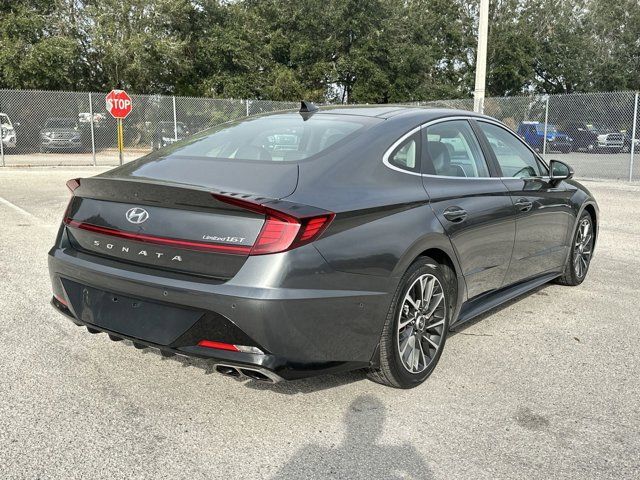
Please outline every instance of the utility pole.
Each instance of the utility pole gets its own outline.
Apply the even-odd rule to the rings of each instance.
[[[489,0],[481,0],[480,3],[479,17],[478,38],[476,65],[475,87],[474,94],[474,111],[480,113],[484,111],[484,105],[486,78],[486,66],[487,48],[488,26]]]

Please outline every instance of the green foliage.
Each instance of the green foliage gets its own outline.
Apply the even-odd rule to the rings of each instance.
[[[134,93],[156,93],[197,96],[290,100],[305,98],[317,101],[380,103],[469,97],[473,91],[478,1],[443,0],[0,0],[0,88],[83,90],[109,90],[120,81]],[[637,0],[606,1],[602,0],[490,0],[487,94],[510,95],[527,92],[562,93],[631,89],[640,89],[640,5]]]

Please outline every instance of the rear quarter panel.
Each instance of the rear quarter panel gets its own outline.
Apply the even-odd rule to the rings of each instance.
[[[387,278],[388,292],[394,292],[401,277],[415,259],[427,249],[436,248],[445,252],[458,270],[457,260],[450,242],[432,209],[420,175],[406,173],[390,169],[382,161],[383,154],[390,145],[417,125],[414,119],[387,120],[341,150],[340,157],[319,158],[309,162],[301,162],[298,189],[288,200],[314,206],[335,212],[336,218],[330,227],[314,245],[333,269],[343,272]]]

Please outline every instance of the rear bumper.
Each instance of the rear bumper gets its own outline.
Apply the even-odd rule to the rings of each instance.
[[[624,144],[623,142],[603,141],[598,141],[597,146],[598,148],[619,149],[623,148]]]
[[[318,374],[356,369],[368,366],[376,350],[391,297],[387,292],[389,279],[372,276],[347,274],[331,270],[312,244],[281,254],[251,257],[231,281],[222,282],[135,267],[78,251],[65,244],[63,231],[61,245],[49,251],[49,267],[54,294],[68,302],[68,311],[58,308],[76,323],[170,353],[211,359],[220,364],[263,368],[286,380]],[[75,307],[80,300],[70,301],[69,281],[79,285],[170,308],[185,309],[198,312],[196,323],[185,323],[183,331],[178,328],[167,336],[145,333],[122,322],[113,324],[95,321],[90,309]],[[214,349],[197,346],[198,340],[228,341],[218,327],[225,322],[230,323],[262,350],[264,355]],[[159,319],[158,332],[166,327]],[[130,321],[136,320],[134,311]]]
[[[122,334],[118,332],[94,325],[77,318],[66,305],[62,303],[54,296],[51,301],[52,306],[77,326],[85,326],[90,333],[106,333],[112,341],[130,340],[137,349],[150,348],[158,350],[164,356],[179,356],[194,357],[212,360],[215,368],[219,371],[230,368],[234,370],[238,375],[230,374],[230,376],[245,376],[251,378],[269,381],[275,383],[285,379],[272,370],[275,359],[270,355],[255,355],[237,352],[217,351],[216,355],[208,349],[203,347],[195,347],[195,351],[191,351],[172,345],[162,345]],[[259,373],[257,377],[255,371]]]

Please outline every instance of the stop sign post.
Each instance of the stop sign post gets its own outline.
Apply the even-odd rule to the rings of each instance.
[[[113,89],[106,97],[106,109],[118,122],[118,138],[119,160],[121,166],[123,162],[123,127],[122,120],[127,117],[132,110],[132,101],[130,96],[123,90]]]

